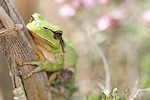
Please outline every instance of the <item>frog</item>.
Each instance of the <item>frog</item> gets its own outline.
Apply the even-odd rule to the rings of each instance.
[[[47,20],[44,19],[42,15],[38,13],[34,13],[30,18],[29,22],[26,26],[26,27],[31,34],[32,37],[35,44],[34,52],[38,57],[39,59],[36,61],[24,61],[20,64],[19,64],[20,66],[29,65],[36,65],[37,67],[25,75],[24,74],[24,79],[26,79],[33,75],[35,73],[37,73],[43,71],[54,73],[56,74],[51,75],[56,77],[57,73],[56,75],[57,71],[59,74],[61,69],[65,68],[69,69],[71,72],[75,73],[76,68],[75,68],[77,61],[78,56],[77,55],[76,51],[73,45],[70,41],[69,39],[64,36],[63,35],[63,31],[61,27],[59,26],[50,24]],[[52,79],[54,78],[49,78]]]

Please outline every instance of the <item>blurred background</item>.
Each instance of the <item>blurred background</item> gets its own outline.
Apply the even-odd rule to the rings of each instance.
[[[89,95],[93,91],[98,90],[102,91],[107,90],[111,90],[118,87],[119,95],[123,98],[127,96],[131,96],[134,90],[134,87],[138,89],[146,88],[150,87],[150,34],[150,29],[149,31],[150,23],[150,5],[149,0],[13,0],[20,14],[26,23],[28,24],[29,18],[32,14],[36,12],[41,14],[44,18],[52,24],[61,26],[64,32],[63,34],[69,38],[73,43],[78,54],[78,58],[76,77],[76,84],[79,88],[79,92],[80,96],[84,96]],[[150,99],[150,92],[142,92],[136,97],[145,100]],[[100,84],[103,84],[105,88],[101,88],[104,87]]]

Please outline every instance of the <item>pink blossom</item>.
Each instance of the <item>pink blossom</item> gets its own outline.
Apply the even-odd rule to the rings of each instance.
[[[103,5],[107,5],[110,1],[111,0],[98,0],[99,3]]]
[[[71,3],[74,8],[79,8],[81,4],[82,3],[78,0],[72,0],[72,3]]]
[[[105,16],[101,18],[97,21],[97,26],[100,31],[103,31],[107,29],[110,25],[110,20],[109,16]]]
[[[68,4],[64,4],[59,10],[59,15],[64,18],[68,18],[72,17],[76,14],[76,10],[70,5]]]
[[[150,10],[146,10],[148,11],[144,11],[142,15],[142,19],[144,22],[145,23],[148,25],[150,25]]]
[[[100,31],[104,31],[111,27],[116,26],[117,25],[119,21],[111,16],[110,15],[106,15],[102,17],[97,21],[97,27]]]
[[[81,4],[82,4],[86,7],[91,7],[95,6],[96,1],[94,0],[77,0],[81,2]]]
[[[111,16],[116,19],[119,20],[123,19],[125,16],[125,15],[123,11],[119,9],[115,9],[117,10],[113,10],[111,13]]]

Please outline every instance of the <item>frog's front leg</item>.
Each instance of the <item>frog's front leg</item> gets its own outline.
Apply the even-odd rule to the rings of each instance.
[[[49,72],[53,72],[58,71],[62,69],[64,64],[63,59],[64,58],[60,55],[58,56],[57,57],[58,62],[57,60],[57,62],[45,61],[36,61],[22,62],[23,63],[19,65],[21,66],[26,65],[37,65],[38,67],[34,69],[27,74],[22,77],[25,79],[26,79],[32,75],[33,74],[44,70]]]
[[[22,78],[25,79],[30,78],[28,77],[33,76],[31,75],[37,72],[39,72],[46,69],[44,65],[43,67],[43,63],[45,62],[39,61],[28,61],[30,62],[25,62],[19,63],[19,66],[22,67],[24,65],[37,65],[37,67],[29,72],[28,74],[24,75],[22,75]]]

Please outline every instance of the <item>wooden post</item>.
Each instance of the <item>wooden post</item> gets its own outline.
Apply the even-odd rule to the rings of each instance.
[[[25,80],[20,77],[22,76],[18,76],[18,74],[21,70],[22,74],[24,74],[28,73],[30,71],[35,67],[33,66],[29,66],[21,67],[21,68],[16,64],[22,61],[38,60],[37,59],[37,57],[32,53],[34,46],[33,40],[32,39],[30,35],[27,31],[26,29],[23,21],[16,9],[11,0],[0,0],[0,4],[1,8],[5,11],[1,11],[0,14],[0,46],[1,46],[9,66],[9,73],[11,78],[11,82],[13,89],[23,87],[23,90],[25,94],[24,99],[25,100],[47,100],[47,92],[45,89],[45,81],[44,74],[45,72],[38,73]],[[17,25],[23,25],[23,28],[17,28],[15,31],[15,29]],[[8,15],[7,17],[4,15]],[[0,67],[2,67],[1,64]]]

